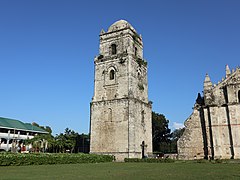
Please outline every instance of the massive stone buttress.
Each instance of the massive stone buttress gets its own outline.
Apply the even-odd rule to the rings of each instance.
[[[226,66],[226,76],[221,81],[213,85],[208,74],[205,78],[204,85],[203,97],[199,94],[194,107],[192,115],[185,121],[185,131],[178,142],[178,153],[180,159],[193,159],[197,158],[214,159],[218,158],[227,159],[239,159],[240,157],[240,109],[240,69],[237,68],[231,72],[228,66]]]

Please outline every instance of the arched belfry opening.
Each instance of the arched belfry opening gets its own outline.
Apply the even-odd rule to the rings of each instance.
[[[137,55],[138,50],[136,46],[134,52],[135,56],[137,56]]]
[[[112,44],[111,47],[111,54],[113,55],[117,54],[117,51],[116,44]]]
[[[110,80],[114,80],[115,78],[115,71],[112,69],[110,72],[109,78]]]

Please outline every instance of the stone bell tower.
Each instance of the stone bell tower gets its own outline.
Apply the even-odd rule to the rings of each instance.
[[[90,132],[91,134],[90,153],[101,154],[110,154],[115,156],[117,160],[122,160],[125,158],[140,158],[152,153],[152,131],[151,112],[152,114],[151,104],[148,100],[147,64],[147,63],[143,58],[143,44],[141,36],[137,34],[136,30],[125,20],[119,20],[110,26],[106,33],[103,29],[100,34],[100,42],[99,55],[94,60],[95,67],[94,94],[91,104]]]

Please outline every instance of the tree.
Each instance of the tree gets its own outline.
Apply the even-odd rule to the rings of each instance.
[[[70,152],[72,153],[74,150],[76,145],[76,141],[77,139],[78,133],[76,133],[72,130],[68,128],[66,128],[64,133],[65,134],[61,133],[55,137],[56,143],[57,148],[59,152],[71,151]]]
[[[54,139],[55,139],[55,147],[54,150],[55,148],[55,153],[60,152],[64,152],[65,142],[65,138],[63,133],[58,134],[60,135],[57,134]]]
[[[35,122],[33,122],[32,125],[40,128],[48,132],[47,134],[38,134],[34,136],[34,138],[25,140],[25,144],[29,145],[31,144],[33,148],[32,150],[39,152],[42,152],[49,151],[49,148],[53,148],[52,147],[54,144],[54,138],[51,134],[52,132],[51,127],[47,126],[46,127],[42,126],[41,126]]]
[[[77,152],[81,152],[88,153],[90,149],[90,139],[89,134],[83,134],[85,133],[80,134],[68,128],[65,129],[64,133],[56,134],[55,138],[52,134],[51,136],[52,130],[49,126],[41,126],[38,124],[34,122],[33,125],[41,128],[50,133],[46,134],[39,134],[34,137],[35,138],[25,140],[25,144],[32,145],[33,149],[32,150],[36,152],[52,152],[56,153],[61,152],[61,153],[68,152],[72,152],[70,153]]]
[[[50,133],[49,134],[53,133],[52,132],[52,130],[50,126],[44,126],[46,127],[42,126],[41,126],[35,122],[33,122],[32,125],[35,126],[36,126]]]
[[[167,120],[163,114],[159,114],[154,112],[152,112],[152,129],[153,147],[153,151],[164,152],[168,151],[168,144],[170,143],[171,133],[170,133],[171,131],[168,126],[169,122],[169,120]]]
[[[180,129],[175,129],[172,134],[172,140],[174,141],[178,141],[178,140],[182,135],[185,129],[186,128],[178,128]]]
[[[75,152],[78,152],[89,153],[90,149],[90,136],[91,135],[87,134],[81,133],[83,134],[78,135],[76,141]]]
[[[35,122],[33,122],[32,125],[35,126],[40,127],[38,126],[40,125]]]
[[[53,141],[54,139],[52,135],[50,134],[39,134],[35,136],[33,137],[35,138],[25,140],[25,143],[29,145],[29,144],[33,144],[32,145],[34,149],[32,150],[39,152],[44,152],[49,150],[47,149],[53,145]]]
[[[177,142],[180,137],[181,137],[185,129],[186,128],[178,128],[180,129],[176,129],[172,132],[171,137],[172,152],[177,153]]]
[[[45,130],[51,134],[52,132],[52,131],[51,127],[47,126],[46,125]]]

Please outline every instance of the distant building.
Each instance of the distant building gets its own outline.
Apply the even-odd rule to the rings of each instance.
[[[178,154],[180,159],[197,159],[202,158],[209,159],[207,158],[239,159],[240,157],[240,87],[240,68],[231,71],[227,65],[226,68],[226,76],[218,83],[213,85],[208,74],[205,78],[204,85],[203,97],[199,94],[193,109],[193,112],[189,118],[185,122],[185,126],[186,128],[182,136],[178,141]]]
[[[24,123],[18,120],[11,119],[5,118],[0,117],[0,150],[3,151],[9,151],[14,149],[12,148],[20,148],[20,147],[24,141],[22,140],[31,139],[37,134],[47,134],[48,132],[40,128],[29,123]]]
[[[142,38],[130,24],[124,20],[120,20],[111,25],[106,33],[103,29],[100,34],[100,43],[99,54],[94,60],[95,67],[94,94],[91,104],[91,124],[90,153],[101,154],[110,154],[115,156],[117,160],[122,160],[125,158],[139,158],[144,157],[152,153],[152,126],[151,119],[152,107],[151,103],[148,99],[147,63],[143,58],[143,45]]]

